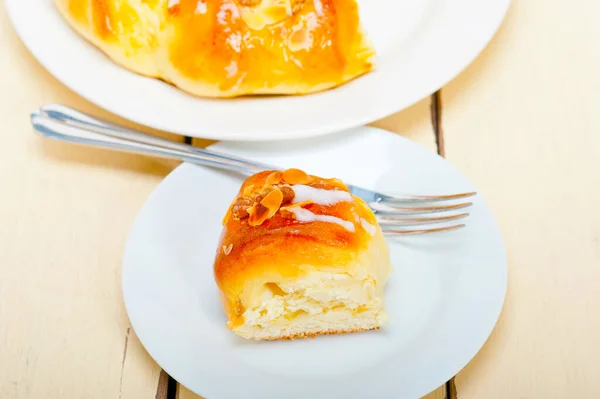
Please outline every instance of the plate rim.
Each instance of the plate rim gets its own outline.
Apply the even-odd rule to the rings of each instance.
[[[487,342],[497,325],[504,308],[507,293],[508,283],[508,275],[509,271],[507,250],[502,231],[496,217],[485,200],[482,194],[478,192],[482,202],[487,208],[497,231],[497,237],[500,241],[502,258],[498,263],[502,263],[504,265],[502,269],[502,295],[497,297],[495,301],[493,322],[487,326],[485,336],[481,336],[478,342],[468,354],[463,362],[455,367],[456,371],[450,373],[444,379],[442,383],[449,380],[463,370],[476,356]],[[140,335],[131,317],[130,308],[126,299],[125,277],[125,273],[122,273],[121,281],[122,285],[122,292],[125,308],[132,327],[136,333],[140,342],[149,355],[158,365],[178,382],[197,395],[206,395],[207,393],[198,392],[191,388],[192,384],[188,384],[188,382],[178,378],[170,372],[169,368],[164,366],[152,355],[145,343],[145,338],[144,333]],[[175,175],[182,170],[191,166],[198,166],[185,162],[183,162],[164,178],[148,197],[138,212],[126,240],[124,254],[129,246],[130,238],[133,227],[136,223],[145,206],[158,191],[160,187],[166,179]],[[382,129],[363,125],[362,129],[381,131],[400,140],[419,147],[423,150],[427,150],[423,146],[404,137]],[[433,153],[431,155],[436,156],[442,159],[452,168],[466,179],[471,184],[470,180],[448,161],[437,154]],[[423,393],[419,397],[427,395],[439,387],[434,387]],[[122,268],[125,269],[125,256],[123,256]],[[219,142],[208,147],[219,147]]]
[[[192,127],[169,126],[169,119],[163,120],[149,120],[140,113],[123,111],[118,104],[106,99],[95,89],[88,87],[77,87],[67,75],[61,71],[61,67],[49,59],[53,57],[44,58],[38,49],[40,44],[29,38],[21,24],[17,23],[18,7],[22,0],[5,0],[7,15],[18,37],[35,59],[53,76],[62,84],[86,100],[114,115],[146,127],[160,130],[174,134],[213,140],[228,141],[283,141],[295,139],[316,137],[331,134],[374,122],[407,108],[424,99],[443,87],[455,78],[470,65],[479,56],[496,34],[504,19],[511,4],[511,0],[495,0],[497,13],[487,15],[486,29],[481,29],[481,33],[474,38],[469,46],[468,54],[463,55],[452,69],[439,69],[445,71],[429,77],[429,85],[423,84],[419,95],[414,95],[400,102],[401,96],[395,95],[376,109],[371,109],[357,117],[347,118],[343,120],[329,120],[327,124],[313,125],[303,128],[287,128],[275,133],[250,134],[238,131],[227,131],[223,130],[215,132],[209,127],[198,124]],[[126,72],[133,73],[119,66]],[[345,86],[354,83],[349,81]],[[90,43],[86,44],[94,48]],[[361,76],[357,80],[365,77]],[[323,93],[314,93],[318,95]]]

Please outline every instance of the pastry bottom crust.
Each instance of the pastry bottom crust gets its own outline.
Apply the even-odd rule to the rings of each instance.
[[[348,329],[332,330],[313,333],[300,333],[291,335],[283,336],[279,336],[263,337],[259,339],[261,340],[270,341],[303,339],[310,338],[315,338],[318,336],[330,335],[347,334],[355,333],[359,332],[379,330],[381,326],[371,326],[373,327],[360,328]]]

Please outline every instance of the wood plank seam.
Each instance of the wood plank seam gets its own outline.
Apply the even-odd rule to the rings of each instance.
[[[434,133],[436,141],[437,151],[440,156],[445,157],[445,149],[443,133],[442,122],[442,113],[441,92],[437,90],[431,97],[431,116]]]
[[[457,399],[458,397],[457,390],[454,377],[453,377],[448,381],[446,383],[446,399]]]
[[[176,399],[178,396],[178,383],[173,377],[169,375],[168,379],[166,399]]]
[[[119,387],[119,398],[123,397],[122,396],[123,376],[125,363],[127,354],[129,335],[130,335],[131,327],[128,327],[126,333],[125,338],[124,347],[121,365],[121,371]]]
[[[445,157],[445,149],[443,132],[442,121],[442,112],[441,91],[437,90],[431,97],[431,120],[434,132],[437,149],[437,152],[440,156]],[[454,377],[445,383],[445,399],[457,399],[458,396]]]
[[[169,388],[169,380],[171,377],[163,370],[161,370],[157,387],[157,390],[155,395],[155,399],[167,399],[169,396],[168,392]]]

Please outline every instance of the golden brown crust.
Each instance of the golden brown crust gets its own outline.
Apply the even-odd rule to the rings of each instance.
[[[55,0],[56,7],[71,27],[88,41],[101,50],[117,64],[139,74],[150,77],[161,77],[154,60],[159,45],[159,31],[162,24],[159,11],[165,0]]]
[[[375,51],[362,30],[356,0],[231,0],[55,0],[59,9],[70,25],[119,64],[135,72],[165,80],[192,94],[210,97],[229,97],[250,94],[304,94],[323,90],[340,85],[372,70]]]
[[[250,177],[243,183],[224,219],[224,226],[217,249],[214,265],[215,278],[222,295],[223,302],[233,327],[241,322],[240,317],[245,310],[240,297],[247,281],[258,278],[266,278],[270,276],[275,279],[297,278],[308,271],[304,267],[311,264],[311,270],[318,268],[340,272],[345,272],[344,268],[353,263],[371,242],[373,236],[361,225],[361,219],[373,225],[377,224],[374,215],[365,203],[356,197],[351,197],[347,187],[339,180],[309,176],[310,181],[305,181],[298,172],[288,173],[288,180],[294,182],[298,181],[315,188],[347,192],[351,200],[328,205],[306,203],[300,204],[303,208],[317,215],[328,215],[352,223],[354,231],[335,223],[319,221],[303,222],[296,220],[291,212],[285,210],[291,205],[282,206],[278,211],[258,225],[251,225],[249,216],[241,219],[234,214],[235,205],[240,198],[257,198],[263,202],[267,198],[262,195],[265,191],[291,186],[285,180],[285,172],[264,171]],[[282,176],[273,178],[275,173]]]

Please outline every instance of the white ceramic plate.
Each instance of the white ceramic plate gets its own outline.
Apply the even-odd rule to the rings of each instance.
[[[225,329],[226,317],[220,305],[212,267],[223,216],[243,179],[233,175],[190,164],[183,164],[165,179],[143,207],[130,232],[123,260],[123,290],[125,303],[133,328],[152,357],[173,377],[191,390],[209,399],[267,398],[310,399],[418,398],[437,388],[463,368],[486,341],[501,311],[507,282],[507,265],[501,234],[492,214],[482,198],[477,196],[466,228],[449,233],[389,240],[394,270],[386,290],[386,305],[392,325],[379,331],[282,342],[248,342]],[[238,154],[285,167],[299,167],[315,174],[338,177],[363,186],[392,192],[445,193],[474,190],[471,184],[442,158],[399,136],[373,128],[360,128],[348,132],[309,140],[292,142],[284,154],[276,144],[240,145],[233,143],[215,145],[220,151]]]
[[[4,0],[13,24],[27,47],[49,71],[70,88],[97,105],[125,118],[151,127],[185,135],[225,140],[255,140],[288,139],[320,135],[370,123],[410,105],[434,92],[455,76],[473,60],[491,38],[502,20],[510,0],[359,0],[361,15],[379,53],[377,70],[344,86],[320,94],[292,97],[257,97],[240,99],[214,100],[196,98],[158,80],[142,77],[119,67],[71,30],[55,10],[51,0]]]

